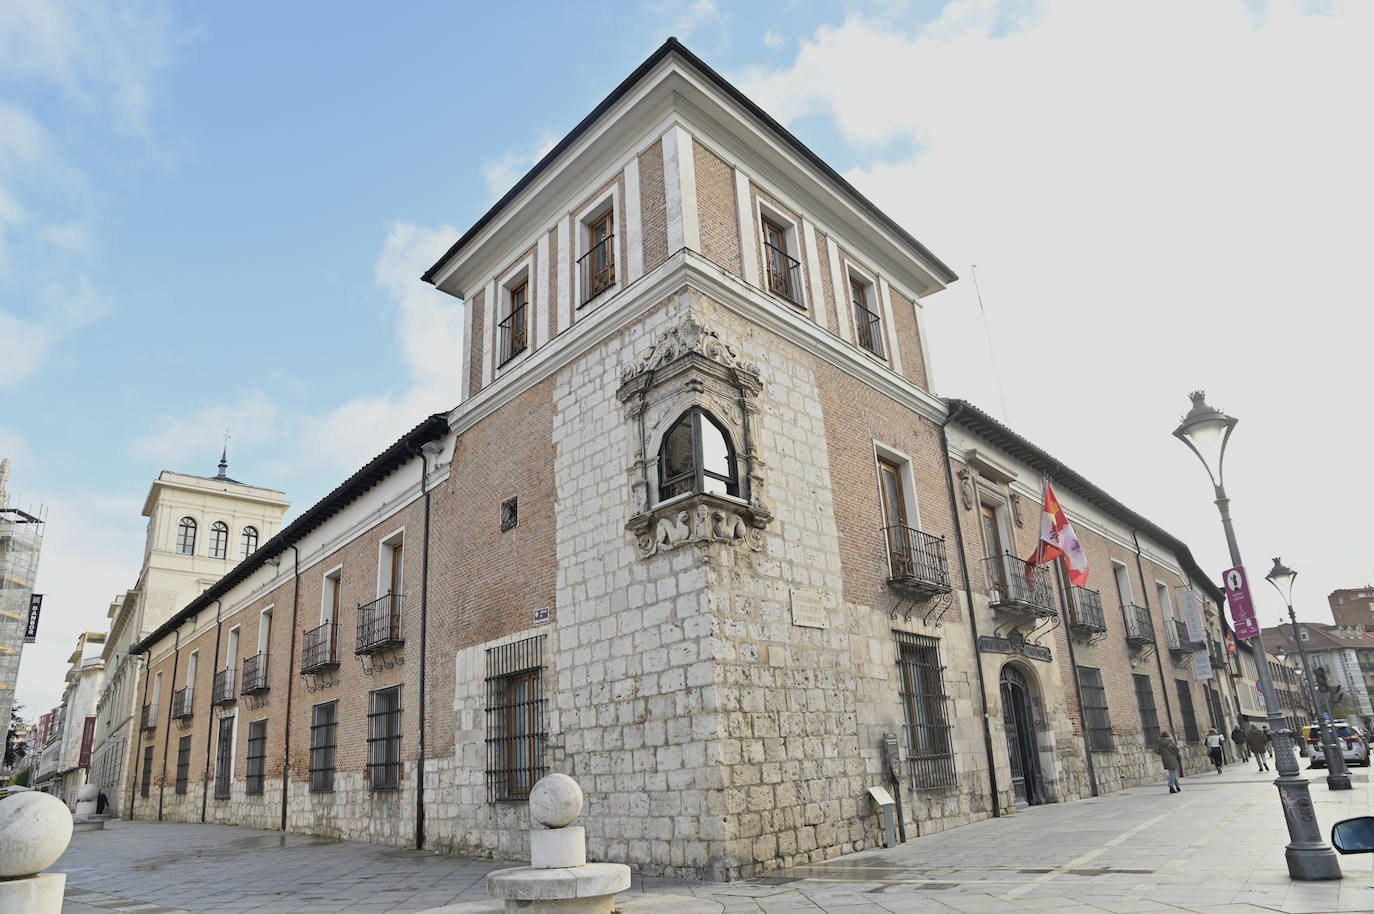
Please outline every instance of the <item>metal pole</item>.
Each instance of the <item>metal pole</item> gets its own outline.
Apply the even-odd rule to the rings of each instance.
[[[1296,621],[1295,612],[1290,602],[1287,606],[1293,631],[1293,637],[1299,649],[1304,671],[1309,700],[1314,711],[1314,719],[1320,727],[1323,754],[1327,764],[1327,779],[1328,788],[1334,790],[1348,790],[1353,789],[1343,754],[1336,741],[1334,729],[1327,715],[1323,714],[1321,707],[1317,701],[1312,675],[1312,668],[1309,663]]]
[[[1317,822],[1307,780],[1299,775],[1298,762],[1274,691],[1261,634],[1257,633],[1251,640],[1260,677],[1274,750],[1275,768],[1279,773],[1274,783],[1279,793],[1290,838],[1285,854],[1290,878],[1302,880],[1340,879],[1342,875],[1335,851],[1323,841]],[[1216,504],[1220,513],[1233,567],[1243,565],[1229,510],[1229,499],[1220,483],[1215,485]]]

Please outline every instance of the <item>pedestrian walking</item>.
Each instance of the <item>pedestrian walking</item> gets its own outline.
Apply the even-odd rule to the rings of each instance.
[[[1248,748],[1246,744],[1246,733],[1238,722],[1231,732],[1231,741],[1234,746],[1240,761],[1248,761],[1249,757]]]
[[[1178,779],[1178,774],[1181,767],[1181,754],[1178,747],[1167,731],[1161,729],[1157,751],[1168,774],[1168,785],[1170,794],[1182,791]]]
[[[1214,727],[1208,731],[1205,741],[1211,761],[1216,768],[1218,774],[1222,774],[1223,756],[1222,748],[1224,741],[1224,737],[1219,734]]]
[[[103,815],[108,807],[109,803],[107,795],[102,790],[98,792],[97,805],[97,815]]]
[[[1257,771],[1268,771],[1269,767],[1266,760],[1267,737],[1256,725],[1251,724],[1246,736],[1246,743],[1258,766]]]

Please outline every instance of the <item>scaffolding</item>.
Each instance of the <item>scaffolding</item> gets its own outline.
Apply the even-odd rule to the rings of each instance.
[[[32,510],[20,507],[9,499],[6,488],[9,472],[9,460],[0,460],[0,726],[8,729],[28,622],[31,597],[38,567],[45,522],[44,509]]]

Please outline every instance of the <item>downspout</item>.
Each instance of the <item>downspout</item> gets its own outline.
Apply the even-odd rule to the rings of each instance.
[[[1170,731],[1177,737],[1169,699],[1169,693],[1160,655],[1159,647],[1156,642],[1155,653]],[[1149,588],[1143,570],[1142,552],[1137,531],[1133,529],[1132,533],[1135,544],[1137,568],[1141,581],[1147,613],[1150,609],[1148,593]]]
[[[1088,737],[1081,685],[1078,676],[1072,634],[1069,625],[1068,591],[1063,570],[1064,559],[1061,555],[1054,563],[1061,604],[1061,612],[1064,620],[1066,641],[1069,656],[1072,678],[1083,731],[1083,741],[1091,796],[1100,796],[1098,784],[1096,780],[1093,753]]]
[[[945,427],[962,411],[962,406],[956,406],[940,426],[941,446],[951,510],[954,520],[956,543],[962,572],[979,686],[979,692],[986,761],[988,769],[993,817],[1000,817],[1001,813],[996,769],[987,702],[987,691],[981,655],[978,645],[979,637],[970,576],[954,482],[950,463],[949,444]]]
[[[415,849],[423,849],[425,836],[424,782],[425,778],[426,698],[427,596],[430,536],[431,494],[426,486],[428,472],[425,445],[416,450],[421,459],[421,469],[420,488],[424,495],[424,517],[422,555],[420,619],[420,652],[418,696],[418,748],[416,768],[416,806]]]
[[[168,724],[164,732],[164,755],[159,787],[159,804],[158,821],[163,821],[163,816],[167,760],[174,709],[175,684],[179,667],[179,651],[180,629],[179,626],[174,633],[174,663],[169,691],[173,698],[168,704],[169,708]]]
[[[216,600],[216,638],[214,658],[211,671],[211,677],[212,687],[210,691],[211,702],[208,713],[208,719],[205,766],[203,772],[201,823],[205,823],[207,815],[209,788],[209,778],[212,741],[216,730],[213,701],[214,697],[213,681],[218,668],[222,622],[221,616],[222,600]]]
[[[142,743],[142,710],[147,704],[148,683],[151,678],[150,649],[146,649],[143,653],[144,666],[145,664],[143,699],[139,707],[140,712],[136,731],[139,735],[138,739],[134,741],[135,753],[133,769],[130,779],[128,812],[130,821],[135,820],[135,791],[140,771],[140,756],[143,748]]]
[[[284,749],[281,780],[282,790],[280,826],[284,833],[287,826],[291,721],[291,713],[294,677],[292,666],[296,653],[297,616],[299,591],[299,547],[292,544],[293,556],[293,596],[291,622],[291,636],[287,662],[288,667],[287,691],[284,724]]]

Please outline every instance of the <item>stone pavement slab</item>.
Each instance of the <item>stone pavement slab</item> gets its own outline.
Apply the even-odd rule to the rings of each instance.
[[[1113,914],[1374,911],[1374,855],[1341,857],[1344,879],[1328,883],[1298,883],[1288,879],[1283,852],[1288,839],[1272,775],[1237,763],[1220,775],[1196,774],[1184,779],[1182,793],[1169,795],[1163,783],[1073,803],[1044,806],[909,841],[893,849],[877,848],[729,884],[634,876],[630,892],[693,896],[718,905],[722,914],[913,914],[921,912],[1109,912]],[[523,862],[482,860],[306,836],[222,826],[113,820],[104,831],[79,833],[53,869],[68,874],[64,914],[410,914],[430,908],[488,899],[484,878],[490,870]],[[1318,772],[1310,789],[1324,836],[1338,819],[1372,813],[1370,775],[1357,769],[1352,791],[1330,792]]]

